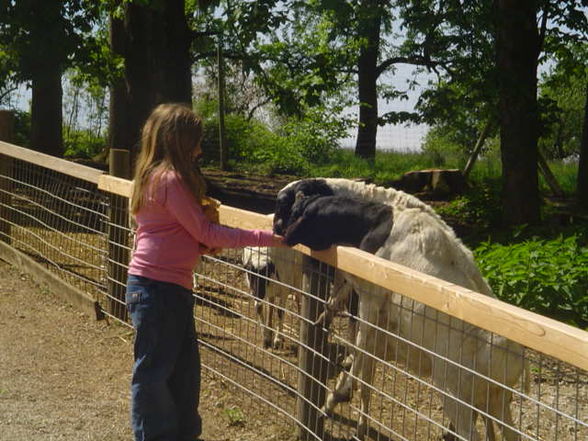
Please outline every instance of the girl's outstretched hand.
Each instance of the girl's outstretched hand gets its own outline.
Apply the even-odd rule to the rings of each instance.
[[[285,239],[284,237],[279,235],[273,234],[272,241],[272,247],[287,247],[287,244],[285,243]]]

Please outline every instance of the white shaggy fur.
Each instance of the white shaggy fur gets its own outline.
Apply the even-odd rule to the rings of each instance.
[[[360,350],[356,352],[350,375],[345,370],[340,376],[334,391],[329,394],[324,407],[325,412],[331,413],[337,403],[346,399],[354,378],[359,378],[361,409],[358,434],[360,438],[366,435],[370,388],[361,384],[372,384],[375,359],[364,352],[386,360],[398,360],[420,375],[431,375],[434,385],[448,393],[444,400],[444,411],[450,422],[450,428],[465,440],[476,441],[481,439],[474,425],[480,411],[489,414],[485,418],[488,440],[495,441],[492,417],[513,427],[510,409],[512,393],[491,381],[513,388],[524,374],[528,388],[528,368],[523,356],[524,349],[520,345],[449,316],[408,298],[368,283],[347,273],[344,278],[359,293],[359,308],[360,326],[354,343]],[[393,226],[388,238],[375,254],[380,257],[481,293],[494,297],[493,293],[474,262],[473,255],[455,235],[453,231],[430,207],[414,197],[403,192],[345,179],[324,179],[336,196],[346,196],[391,205],[394,210]],[[331,309],[342,303],[338,296],[348,296],[349,287],[335,291],[329,303]],[[501,425],[504,440],[517,441],[521,438],[515,431]],[[411,343],[403,343],[376,328],[378,327],[398,335]],[[460,367],[464,366],[490,379],[490,381]],[[280,191],[284,191],[296,183],[292,182]]]

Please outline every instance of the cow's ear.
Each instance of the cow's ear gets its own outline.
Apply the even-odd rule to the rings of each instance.
[[[295,203],[297,203],[305,198],[307,196],[301,191],[297,191],[295,197]]]

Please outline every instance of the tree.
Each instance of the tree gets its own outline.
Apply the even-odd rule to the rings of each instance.
[[[416,120],[416,114],[405,112],[381,114],[378,110],[378,98],[402,99],[407,93],[382,84],[383,75],[393,71],[396,64],[406,63],[429,67],[436,66],[435,61],[424,55],[422,47],[417,45],[404,52],[383,37],[392,35],[395,21],[393,3],[389,0],[324,0],[304,1],[294,0],[279,2],[269,0],[261,2],[226,2],[222,24],[228,35],[228,43],[233,56],[242,57],[245,68],[255,72],[261,87],[281,110],[288,115],[299,117],[310,107],[330,106],[335,99],[341,104],[359,105],[358,134],[355,153],[362,158],[373,159],[375,155],[375,145],[378,127],[385,124]]]
[[[505,221],[510,224],[536,223],[540,216],[540,202],[538,188],[537,148],[538,132],[537,87],[537,62],[539,51],[539,33],[536,25],[537,7],[536,2],[521,2],[513,0],[496,0],[496,48],[498,79],[500,119],[500,134],[503,174],[503,211]]]
[[[588,211],[588,83],[587,81],[586,94],[586,101],[584,111],[584,118],[579,160],[577,184],[577,197],[580,208],[585,211]]]
[[[152,110],[157,104],[165,102],[181,102],[191,104],[191,73],[192,61],[190,51],[193,36],[188,26],[184,0],[148,0],[120,1],[118,7],[110,16],[110,39],[112,51],[124,60],[124,68],[122,77],[118,78],[111,88],[110,129],[109,141],[111,146],[135,151],[139,143],[141,127]]]
[[[12,0],[3,3],[1,13],[0,44],[14,55],[13,77],[16,82],[30,82],[32,89],[31,122],[31,148],[60,157],[63,152],[62,129],[62,93],[61,78],[64,70],[88,55],[86,42],[91,41],[91,28],[98,16],[98,8],[95,2],[79,0],[58,1]]]
[[[473,136],[482,132],[487,123],[500,126],[504,193],[504,215],[507,223],[537,222],[539,215],[539,197],[537,188],[537,139],[540,127],[538,117],[540,110],[536,101],[537,81],[537,64],[546,58],[553,57],[570,43],[587,37],[587,21],[582,9],[588,2],[577,0],[561,2],[538,1],[534,2],[494,1],[449,2],[432,0],[425,2],[402,2],[404,22],[409,29],[407,45],[422,44],[445,68],[439,72],[439,82],[421,96],[418,109],[426,122],[450,126],[454,132],[472,137],[465,145],[473,145]]]
[[[588,67],[583,65],[584,57],[579,57],[573,67],[563,60],[559,60],[549,73],[545,75],[539,85],[540,91],[539,101],[541,113],[541,131],[540,148],[547,158],[560,159],[579,154],[582,135],[582,130],[586,97],[586,86],[588,79],[587,71]]]

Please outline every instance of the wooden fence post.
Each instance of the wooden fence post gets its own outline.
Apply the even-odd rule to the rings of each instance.
[[[299,425],[298,432],[298,439],[305,441],[310,440],[323,439],[324,429],[324,419],[321,414],[320,409],[324,402],[325,398],[328,363],[326,359],[327,349],[327,336],[322,326],[314,324],[323,310],[324,305],[321,301],[327,298],[329,286],[326,274],[327,265],[304,255],[303,266],[304,270],[303,281],[303,291],[312,295],[303,295],[301,302],[301,315],[306,320],[301,320],[300,327],[300,340],[302,344],[299,351],[299,368],[298,389],[301,395],[297,400],[297,408]]]
[[[129,237],[128,233],[129,223],[128,198],[116,195],[110,194],[110,202],[108,235],[109,241],[108,281],[109,303],[108,312],[121,320],[127,320],[125,301],[126,280],[127,276],[126,266],[129,260]],[[111,148],[109,154],[109,171],[112,176],[130,179],[130,150]]]
[[[12,201],[12,189],[13,187],[11,179],[13,175],[13,159],[5,155],[0,155],[0,240],[9,244],[11,243],[11,237]],[[14,116],[11,111],[4,110],[0,110],[0,141],[13,142]]]

